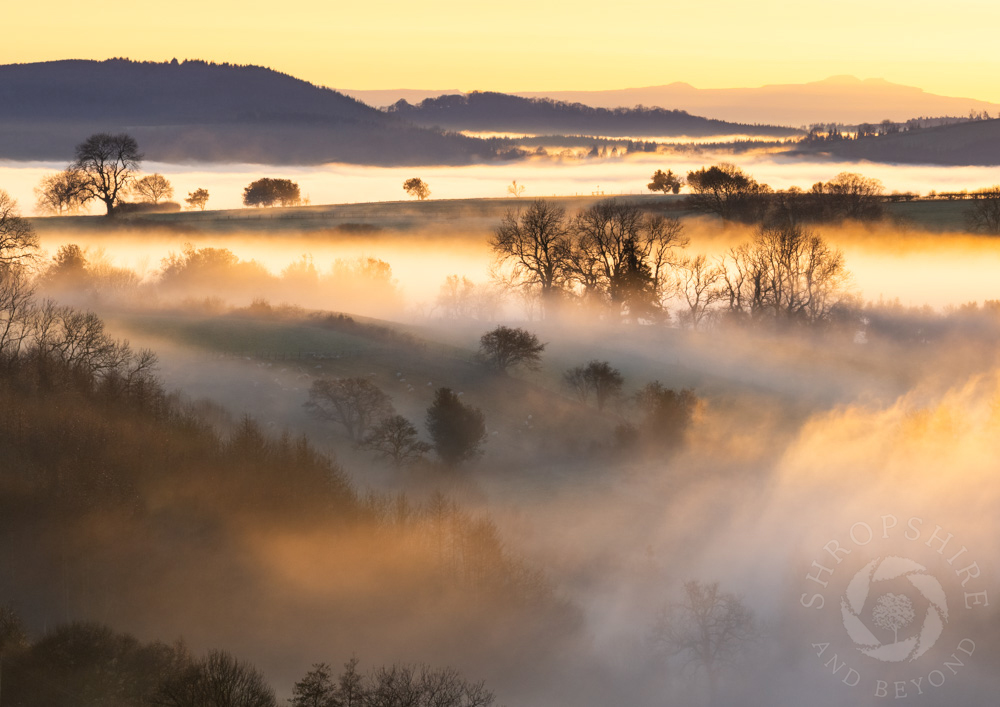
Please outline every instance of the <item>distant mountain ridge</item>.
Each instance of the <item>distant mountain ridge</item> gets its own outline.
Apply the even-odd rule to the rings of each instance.
[[[998,114],[1000,104],[969,98],[939,96],[915,87],[900,85],[881,79],[861,79],[851,76],[835,76],[820,81],[797,84],[777,84],[751,88],[699,89],[689,84],[678,82],[665,85],[600,91],[575,91],[555,90],[512,93],[526,98],[546,98],[602,108],[643,106],[685,111],[692,114],[727,121],[800,127],[818,123],[836,122],[850,124],[888,119],[899,122],[922,116],[966,116],[971,111]],[[374,91],[344,90],[347,94],[373,105],[386,106],[410,95],[425,97],[456,93],[452,91],[432,91],[408,89],[404,91]]]
[[[474,92],[464,95],[448,95],[426,99],[415,106],[402,99],[388,108],[388,113],[425,127],[437,126],[445,129],[474,131],[564,135],[593,135],[623,137],[693,137],[739,135],[774,137],[789,137],[799,134],[797,130],[771,125],[753,125],[715,120],[691,115],[683,111],[660,109],[595,108],[579,103],[570,103],[544,98],[529,98],[494,92]]]
[[[114,59],[103,61],[73,60],[0,66],[0,157],[15,159],[71,159],[74,146],[92,132],[127,131],[134,135],[149,160],[184,162],[251,162],[281,164],[311,164],[336,161],[373,164],[462,164],[496,158],[496,147],[488,142],[416,127],[345,95],[263,67],[216,64],[203,61],[143,62]]]

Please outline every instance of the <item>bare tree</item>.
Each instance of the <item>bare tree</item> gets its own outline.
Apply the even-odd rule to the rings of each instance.
[[[166,682],[160,692],[158,703],[166,707],[276,707],[277,703],[274,693],[259,670],[250,664],[236,659],[228,653],[220,651],[212,651],[206,658],[191,666],[188,670]]]
[[[24,267],[17,265],[0,267],[0,361],[9,361],[17,358],[36,331],[36,310],[33,287]]]
[[[687,306],[686,310],[680,319],[696,330],[709,313],[711,306],[725,296],[720,286],[724,278],[725,269],[722,265],[709,263],[705,255],[698,255],[693,258],[686,258],[677,265],[677,290]]]
[[[518,198],[522,196],[525,190],[525,186],[517,184],[516,180],[513,180],[511,184],[507,188],[507,193],[516,198]]]
[[[0,356],[8,360],[19,355],[23,345],[34,330],[34,295],[30,271],[37,258],[39,243],[38,237],[30,223],[19,214],[16,201],[0,189]]]
[[[411,422],[401,415],[394,415],[385,418],[375,424],[365,437],[361,444],[362,448],[374,451],[381,457],[392,461],[395,466],[399,467],[416,462],[432,449],[431,445],[419,439],[417,430]]]
[[[670,274],[675,261],[674,250],[685,247],[689,241],[683,236],[683,227],[678,220],[646,215],[634,204],[613,199],[600,202],[578,215],[572,224],[576,239],[571,260],[574,278],[583,288],[585,294],[598,290],[608,303],[630,316],[651,316],[661,308],[663,300],[669,295],[673,280]]]
[[[475,319],[481,321],[492,321],[499,313],[504,297],[503,289],[497,279],[487,284],[477,284],[465,277],[449,275],[440,289],[434,306],[445,319]]]
[[[410,178],[405,181],[403,185],[404,190],[408,195],[416,197],[418,200],[422,201],[428,198],[431,192],[429,187],[421,178]]]
[[[393,408],[389,396],[368,379],[359,377],[335,379],[320,378],[314,381],[310,388],[308,401],[304,405],[311,413],[320,419],[332,421],[343,426],[351,441],[360,442],[371,427],[384,418],[393,414]]]
[[[157,204],[162,199],[169,199],[173,197],[174,189],[168,180],[162,174],[156,173],[154,174],[145,176],[135,181],[132,187],[132,191],[140,196],[142,200],[148,203]]]
[[[863,176],[857,173],[843,172],[821,186],[821,192],[828,201],[828,218],[845,218],[859,220],[876,220],[884,214],[883,196],[885,192],[884,186],[880,180]]]
[[[1000,233],[1000,185],[995,185],[971,193],[972,205],[967,214],[970,226],[975,230],[979,230],[989,233]]]
[[[564,379],[570,387],[574,389],[581,402],[586,402],[592,392],[594,394],[598,410],[603,410],[607,403],[621,395],[624,379],[620,371],[612,367],[608,361],[593,360],[584,366],[578,366],[565,371]]]
[[[697,678],[704,675],[711,699],[714,703],[720,679],[726,668],[736,663],[742,651],[748,647],[756,635],[756,623],[752,612],[736,595],[720,591],[718,583],[704,584],[697,581],[689,581],[684,584],[684,591],[681,601],[671,605],[661,613],[653,625],[650,638],[654,647],[668,658],[678,661],[682,670]]]
[[[822,238],[799,225],[786,224],[779,226],[759,226],[752,241],[733,248],[725,259],[724,295],[728,302],[730,312],[754,321],[797,321],[813,323],[827,319],[833,308],[844,296],[849,277],[841,251],[830,247]]]
[[[344,668],[338,679],[338,694],[342,707],[363,707],[367,694],[364,678],[357,669],[359,661],[357,657],[353,657],[344,664]]]
[[[512,283],[536,292],[541,299],[543,311],[552,303],[567,281],[571,243],[564,209],[543,200],[536,200],[524,211],[506,211],[490,242],[499,264],[509,263],[513,266]]]
[[[75,161],[70,169],[78,171],[83,177],[84,201],[96,198],[104,203],[109,217],[135,179],[135,172],[139,170],[143,157],[134,138],[124,133],[115,135],[100,133],[91,136],[75,148]]]
[[[483,334],[480,340],[480,355],[486,363],[504,373],[510,368],[520,365],[536,370],[540,365],[541,355],[546,345],[539,342],[537,336],[521,328],[513,328],[501,325],[490,331]]]
[[[291,707],[341,707],[337,686],[333,678],[330,666],[324,663],[314,665],[312,670],[293,686],[293,696],[290,702]]]
[[[453,668],[431,669],[426,666],[394,665],[377,668],[369,675],[365,703],[366,707],[398,707],[424,705],[435,707],[489,707],[495,702],[495,695],[481,682],[473,683],[466,680]]]
[[[84,178],[80,171],[72,168],[44,177],[34,191],[36,196],[36,211],[41,214],[66,215],[78,213],[86,200],[86,192]]]
[[[39,246],[39,240],[29,221],[21,216],[16,201],[6,192],[0,189],[0,266],[7,266],[15,264],[26,264],[34,259]]]

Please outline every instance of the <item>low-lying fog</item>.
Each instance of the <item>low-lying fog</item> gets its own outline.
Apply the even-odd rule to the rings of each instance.
[[[888,191],[924,193],[981,188],[997,182],[996,168],[984,167],[901,166],[885,164],[805,160],[780,156],[760,150],[735,154],[728,152],[679,152],[675,154],[635,154],[622,158],[569,160],[544,159],[461,167],[371,167],[340,164],[306,167],[231,164],[213,165],[181,165],[147,162],[142,166],[146,173],[162,173],[173,183],[177,202],[196,189],[205,187],[211,195],[208,206],[213,209],[241,209],[243,188],[262,176],[291,179],[300,185],[302,196],[314,204],[370,202],[407,199],[401,187],[405,180],[418,175],[430,186],[432,199],[491,198],[504,197],[513,179],[525,187],[524,197],[587,195],[601,193],[608,195],[648,193],[645,187],[655,169],[670,169],[680,174],[722,161],[736,162],[759,181],[779,190],[795,185],[805,189],[844,171],[858,172],[881,180]],[[29,213],[35,201],[33,191],[43,176],[66,167],[66,163],[21,163],[0,160],[0,183]]]
[[[527,639],[470,603],[482,633],[458,636],[424,618],[408,593],[405,570],[399,570],[397,587],[378,586],[380,574],[354,575],[325,556],[328,542],[309,527],[271,538],[246,528],[245,551],[255,562],[242,602],[254,614],[238,625],[184,609],[184,597],[170,597],[179,614],[202,618],[197,628],[149,615],[127,627],[156,636],[167,630],[187,633],[199,648],[220,636],[266,670],[284,695],[312,661],[339,661],[360,645],[366,660],[453,661],[474,676],[486,676],[508,705],[725,705],[796,706],[876,705],[906,695],[907,704],[979,706],[996,703],[1000,626],[994,593],[1000,580],[1000,484],[997,479],[1000,371],[996,314],[979,314],[931,336],[950,306],[1000,299],[1000,240],[966,234],[928,233],[895,225],[814,227],[843,252],[855,295],[938,311],[916,312],[886,306],[865,337],[857,321],[838,332],[745,330],[735,326],[701,331],[599,322],[585,312],[565,321],[530,319],[514,300],[492,318],[449,320],[434,305],[449,274],[489,284],[489,229],[427,223],[419,230],[350,233],[40,232],[49,257],[65,243],[78,243],[93,259],[136,270],[151,287],[149,301],[92,301],[117,332],[158,348],[167,385],[219,399],[236,416],[250,411],[272,429],[306,433],[323,451],[334,451],[361,486],[425,493],[442,485],[467,509],[491,514],[509,548],[545,571],[560,594],[580,613],[581,623],[557,641]],[[462,477],[444,480],[387,468],[303,411],[309,381],[320,375],[365,377],[390,394],[397,409],[420,428],[435,387],[452,386],[487,414],[487,452]],[[208,297],[243,308],[256,298],[407,323],[414,334],[442,349],[408,346],[320,363],[209,358],[196,340],[175,340],[162,319],[141,327],[134,313],[144,304],[198,319]],[[536,164],[446,169],[371,170],[351,167],[279,172],[299,180],[313,201],[394,198],[404,177],[420,173],[437,196],[499,196],[511,177],[538,191],[594,190],[641,189],[654,166],[685,169],[710,162],[626,161],[555,167]],[[564,370],[604,358],[623,373],[628,396],[655,379],[672,389],[691,387],[700,400],[683,450],[622,455],[614,440],[636,411],[626,403],[601,413],[576,401],[561,380]],[[731,651],[688,661],[688,667],[716,666],[718,683],[684,670],[689,651],[670,658],[655,641],[658,615],[682,599],[685,582],[717,583],[754,614],[754,634]],[[229,249],[243,261],[256,260],[276,278],[208,281],[155,290],[161,259],[186,245]],[[480,334],[500,321],[532,330],[547,344],[541,370],[498,377],[484,374],[470,362]],[[987,171],[864,166],[891,189],[928,190],[990,182]],[[775,188],[829,178],[845,165],[785,163],[760,155],[740,163]],[[751,236],[748,228],[689,218],[687,253],[716,256]],[[219,193],[219,206],[260,170],[171,173],[178,192],[201,185]],[[365,257],[386,261],[398,288],[346,279],[351,288],[339,288],[334,265]],[[326,593],[343,582],[356,598],[376,591],[396,597],[386,616],[342,619],[357,608],[335,605]],[[306,253],[317,271],[308,288],[286,274]],[[858,619],[881,627],[876,637],[857,628]],[[697,648],[696,636],[665,638]],[[424,600],[437,611],[441,598]]]
[[[378,231],[361,236],[348,233],[302,234],[221,233],[111,232],[90,231],[65,233],[46,229],[41,232],[41,245],[50,257],[64,244],[74,243],[114,265],[135,271],[142,279],[155,280],[163,259],[183,252],[185,246],[227,248],[244,261],[254,260],[276,276],[308,257],[319,272],[327,272],[337,260],[352,261],[361,258],[377,258],[389,264],[405,308],[387,311],[376,302],[362,298],[335,301],[292,288],[251,287],[223,296],[234,303],[245,305],[255,296],[268,297],[272,302],[407,319],[429,313],[447,276],[459,275],[479,284],[488,283],[492,261],[488,227],[466,233],[445,222],[439,229],[431,225],[420,231]],[[866,301],[898,301],[904,306],[941,308],[1000,298],[995,286],[995,273],[1000,272],[1000,242],[996,238],[960,233],[927,232],[891,226],[865,227],[818,225],[812,229],[844,251],[854,292]],[[685,232],[692,240],[685,253],[718,257],[753,233],[751,228],[736,225],[721,229],[717,223],[688,219]]]

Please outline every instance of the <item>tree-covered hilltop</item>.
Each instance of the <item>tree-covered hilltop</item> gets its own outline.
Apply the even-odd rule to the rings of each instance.
[[[62,159],[81,138],[92,132],[129,132],[139,141],[149,161],[235,161],[280,164],[313,164],[333,161],[378,164],[460,164],[495,158],[503,143],[478,140],[412,125],[339,93],[264,67],[209,63],[204,61],[138,62],[120,58],[103,61],[72,60],[0,66],[0,157],[12,159]]]
[[[607,109],[543,98],[525,98],[501,93],[477,91],[462,95],[448,95],[426,99],[414,106],[402,99],[388,109],[389,114],[399,116],[418,125],[429,127],[434,126],[456,130],[538,133],[561,135],[574,134],[647,137],[685,136],[692,137],[738,135],[778,137],[791,137],[801,134],[799,130],[785,127],[728,122],[691,115],[685,111],[643,107]]]

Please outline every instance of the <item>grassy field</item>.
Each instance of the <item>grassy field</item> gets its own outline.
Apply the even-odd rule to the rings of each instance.
[[[156,228],[175,232],[179,235],[186,233],[276,233],[287,232],[324,237],[340,235],[375,236],[381,231],[405,232],[432,229],[442,233],[492,230],[506,211],[526,207],[533,199],[466,199],[359,203],[263,209],[246,209],[152,214],[112,221],[100,216],[52,217],[30,219],[40,232],[63,230],[90,232],[117,229]],[[889,215],[907,225],[933,231],[962,231],[967,227],[965,214],[969,207],[968,201],[917,200],[886,204]],[[621,197],[636,202],[649,210],[663,211],[682,218],[694,214],[685,207],[684,195],[648,195]],[[585,197],[550,197],[546,199],[563,207],[570,214],[585,208],[605,197],[589,196]]]

